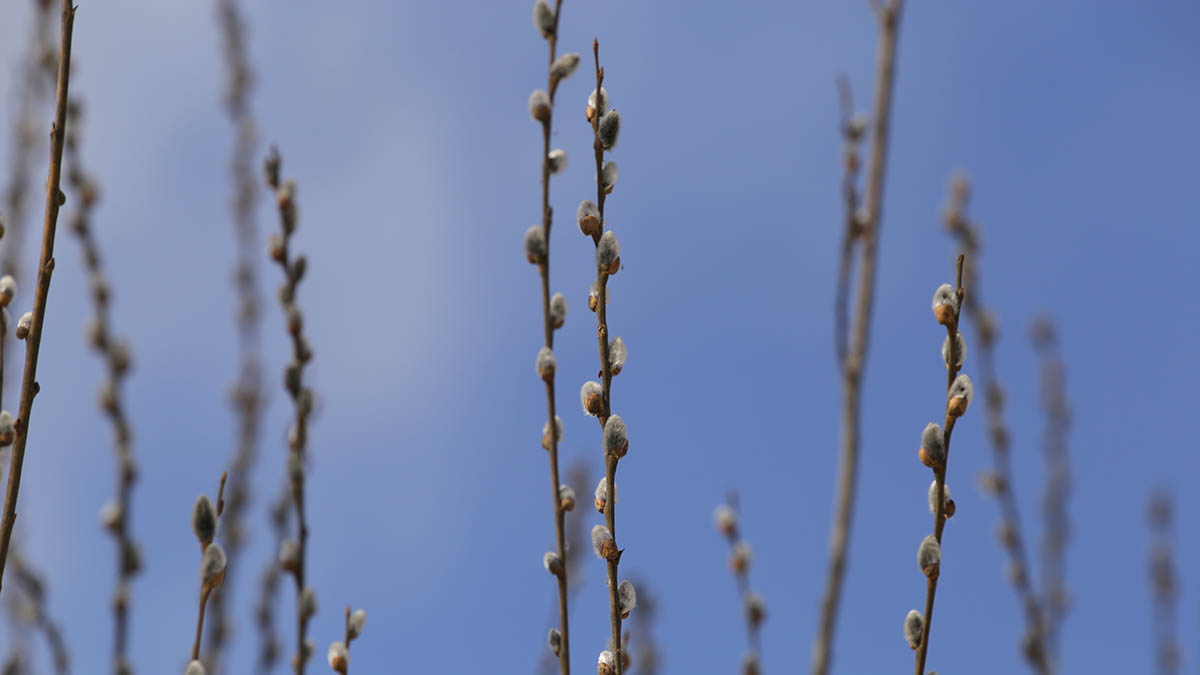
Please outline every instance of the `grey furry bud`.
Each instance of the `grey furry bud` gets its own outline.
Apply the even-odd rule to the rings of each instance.
[[[568,307],[565,298],[562,293],[555,293],[550,301],[550,317],[552,325],[556,330],[564,325]]]
[[[223,581],[227,558],[223,548],[217,543],[210,543],[206,548],[203,555],[201,569],[204,586],[219,587]]]
[[[599,382],[592,381],[586,381],[582,387],[580,393],[582,406],[585,413],[594,416],[598,415],[603,409],[603,389]]]
[[[609,357],[610,371],[612,375],[618,375],[621,371],[627,359],[627,348],[622,338],[619,336],[609,342]]]
[[[548,154],[547,158],[550,174],[557,174],[565,169],[567,162],[567,155],[564,149],[554,149]]]
[[[547,251],[545,233],[543,229],[540,225],[533,225],[527,231],[524,238],[524,247],[528,261],[532,264],[539,264],[544,262]]]
[[[551,117],[551,101],[549,96],[545,90],[537,89],[531,93],[529,100],[529,110],[531,115],[534,119],[543,123],[548,123]]]
[[[559,487],[559,498],[560,508],[565,511],[573,511],[576,501],[574,490],[568,485],[562,483]]]
[[[745,605],[748,620],[752,626],[758,626],[765,619],[766,613],[765,604],[760,594],[752,591],[745,596]]]
[[[552,439],[550,435],[550,427],[548,421],[543,427],[543,432],[542,445],[545,450],[549,450],[553,440],[561,441],[563,437],[563,433],[564,429],[562,420],[557,414],[555,417],[555,429],[557,433],[555,439]]]
[[[752,560],[752,551],[748,543],[744,541],[738,541],[731,552],[729,560],[729,565],[732,572],[736,575],[743,575],[748,571]]]
[[[288,456],[287,464],[289,476],[293,487],[300,485],[304,479],[304,469],[302,460],[298,452],[291,452]]]
[[[931,576],[936,573],[936,569],[940,564],[940,558],[941,552],[939,543],[934,535],[928,535],[922,541],[918,549],[917,558],[919,568],[924,572],[926,576]]]
[[[335,641],[330,646],[328,652],[328,662],[330,666],[335,672],[342,673],[346,673],[348,668],[349,658],[349,652],[345,644],[340,641]]]
[[[615,658],[611,651],[606,650],[601,652],[598,658],[597,669],[597,675],[614,675],[616,671]]]
[[[560,81],[569,77],[575,72],[581,60],[581,55],[575,52],[571,52],[560,56],[551,64],[550,69],[551,76],[556,80]]]
[[[289,539],[283,539],[280,543],[279,560],[281,568],[289,572],[294,571],[298,568],[300,557],[299,547],[296,541]]]
[[[594,312],[596,311],[599,304],[599,298],[600,290],[599,285],[596,281],[592,281],[589,287],[588,305],[590,310]],[[606,287],[605,296],[605,303],[606,307],[611,301],[612,297],[612,291]]]
[[[546,0],[537,0],[533,10],[533,22],[535,26],[539,31],[543,38],[548,38],[555,34],[555,26],[556,20],[553,11]]]
[[[616,161],[608,161],[603,164],[600,178],[606,195],[611,193],[616,182],[618,173]]]
[[[715,525],[718,531],[727,537],[732,537],[736,535],[737,529],[737,517],[733,508],[726,504],[721,504],[714,510],[713,517]]]
[[[605,88],[601,87],[600,89],[599,104],[597,105],[596,89],[590,92],[587,101],[586,117],[590,123],[597,114],[602,117],[609,111],[609,100],[607,92]]]
[[[4,410],[0,412],[0,447],[5,447],[11,445],[15,440],[15,419],[9,411]]]
[[[15,279],[10,275],[5,275],[0,278],[0,307],[7,307],[14,297],[17,289]]]
[[[853,140],[859,140],[865,132],[868,122],[867,117],[861,113],[856,113],[851,117],[846,126],[846,134]]]
[[[932,307],[939,325],[949,325],[957,317],[958,305],[958,300],[957,295],[953,287],[949,284],[942,284],[935,292],[932,303]]]
[[[348,625],[349,636],[354,639],[360,635],[365,627],[367,616],[364,609],[358,609],[351,614]]]
[[[602,235],[596,247],[596,264],[599,269],[611,275],[616,273],[620,267],[620,245],[613,232],[609,230]]]
[[[954,345],[952,349],[950,337],[945,338],[941,351],[942,357],[948,368],[952,366],[956,368],[961,368],[964,363],[967,349],[962,334],[956,331]]]
[[[556,359],[552,351],[549,347],[543,346],[539,351],[536,360],[536,368],[538,373],[542,380],[549,382],[553,380],[556,368]]]
[[[921,439],[920,458],[924,465],[937,469],[944,465],[945,457],[944,435],[942,429],[938,424],[932,422],[923,430]]]
[[[584,199],[580,204],[577,210],[577,221],[582,233],[588,236],[593,236],[600,233],[601,228],[600,223],[600,213],[596,203],[589,199]]]
[[[614,455],[618,457],[623,457],[627,452],[629,445],[626,426],[620,416],[613,414],[606,420],[603,431],[604,449],[606,454]]]
[[[635,589],[631,582],[627,580],[622,580],[618,586],[617,593],[622,618],[628,618],[629,614],[636,606],[636,594]]]
[[[904,620],[904,636],[911,649],[915,650],[919,648],[922,640],[923,626],[923,621],[921,613],[914,609],[909,611]]]
[[[556,577],[561,577],[564,571],[563,561],[555,552],[548,552],[544,554],[543,560],[543,564],[546,570]]]
[[[548,644],[552,652],[556,657],[560,655],[562,638],[560,632],[556,629],[549,629],[548,638]]]
[[[594,505],[598,513],[604,513],[607,502],[607,477],[601,477],[594,491]],[[619,501],[619,492],[616,484],[614,481],[613,491],[615,500]]]
[[[302,614],[307,617],[311,617],[317,613],[317,602],[314,588],[306,587],[302,590],[300,597],[300,609]]]
[[[119,503],[113,499],[109,499],[102,507],[99,513],[99,520],[103,527],[108,530],[115,533],[119,530],[123,517],[122,509]]]
[[[203,665],[199,660],[192,660],[187,666],[184,672],[184,675],[207,675],[207,671]]]
[[[33,317],[32,312],[26,312],[20,317],[15,330],[15,336],[19,339],[25,339],[28,335],[31,329]]]
[[[214,508],[209,498],[205,495],[200,495],[195,501],[192,513],[192,530],[202,546],[207,546],[212,540],[215,535],[216,527],[216,517]]]
[[[760,675],[761,671],[760,662],[757,652],[752,648],[747,650],[742,661],[742,675]]]
[[[618,137],[620,129],[620,117],[619,113],[616,109],[612,109],[601,117],[597,131],[597,135],[603,149],[610,150],[615,147]]]
[[[931,514],[936,514],[937,492],[937,480],[932,481],[929,489],[928,498],[929,510]],[[944,483],[943,488],[943,510],[945,511],[951,499],[950,487]]]
[[[973,386],[969,377],[965,374],[960,374],[953,382],[948,393],[948,406],[947,410],[948,414],[957,417],[963,415],[966,411],[973,397]]]
[[[603,525],[596,524],[592,529],[591,534],[594,552],[599,557],[606,560],[614,558],[617,554],[617,547],[610,531]]]

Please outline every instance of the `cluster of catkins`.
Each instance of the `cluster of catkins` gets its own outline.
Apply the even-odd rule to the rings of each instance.
[[[729,567],[735,578],[742,593],[747,623],[751,636],[751,645],[743,658],[742,667],[742,675],[757,675],[761,672],[760,657],[757,647],[759,630],[766,617],[766,608],[762,596],[750,588],[749,571],[752,560],[751,547],[740,535],[737,511],[729,504],[722,504],[716,508],[713,515],[716,528],[730,545]]]
[[[0,338],[7,332],[10,321],[7,307],[16,295],[16,283],[12,275],[4,275],[0,280]],[[0,447],[7,447],[14,442],[16,434],[15,417],[8,411],[3,409],[0,413]],[[26,312],[19,320],[15,332],[17,339],[26,339],[32,323],[32,312]],[[0,225],[0,237],[4,229]]]
[[[935,292],[931,305],[937,322],[947,328],[947,334],[940,352],[949,375],[945,414],[946,429],[931,421],[923,431],[918,455],[921,462],[932,470],[935,477],[929,488],[928,495],[929,510],[935,517],[935,532],[925,537],[919,545],[917,556],[918,567],[930,582],[930,588],[934,588],[940,572],[942,530],[947,520],[954,515],[956,509],[945,481],[950,435],[957,419],[965,413],[973,397],[973,386],[967,374],[957,374],[964,364],[967,349],[965,341],[957,328],[963,295],[961,288],[957,293],[950,284],[943,284]],[[918,650],[928,635],[925,620],[919,611],[914,609],[909,611],[904,621],[904,636],[911,649]]]

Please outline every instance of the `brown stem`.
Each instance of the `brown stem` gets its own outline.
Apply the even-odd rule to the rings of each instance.
[[[837,616],[845,574],[858,469],[861,379],[865,365],[871,312],[874,298],[874,281],[881,214],[898,26],[903,0],[892,0],[891,4],[878,8],[881,31],[878,53],[872,137],[866,199],[866,222],[861,224],[862,257],[859,265],[853,342],[843,365],[843,401],[841,423],[841,441],[837,510],[832,530],[829,571],[821,608],[820,628],[813,652],[812,675],[826,675],[829,670]]]
[[[16,435],[11,458],[3,514],[0,520],[0,591],[16,516],[16,509],[33,401],[39,387],[35,377],[51,276],[54,266],[53,252],[61,192],[62,157],[65,137],[72,34],[75,11],[70,0],[62,0],[61,35],[55,121],[51,129],[50,160],[42,243],[32,321],[27,338],[26,358],[16,428]]]
[[[210,585],[206,584],[202,587],[195,638],[191,658],[196,661],[199,657],[199,653],[206,607],[207,601],[212,589]]]

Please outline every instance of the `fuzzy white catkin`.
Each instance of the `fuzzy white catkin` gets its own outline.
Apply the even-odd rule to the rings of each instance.
[[[611,341],[609,345],[609,360],[611,373],[615,375],[620,373],[626,363],[627,357],[627,348],[625,343],[619,335]]]
[[[736,531],[737,525],[737,517],[732,507],[726,504],[721,504],[714,510],[713,517],[716,528],[723,533],[730,533]]]
[[[615,659],[614,655],[611,651],[605,650],[600,653],[598,660],[598,665],[604,665],[610,668],[615,668]]]
[[[576,498],[574,490],[568,485],[562,483],[559,487],[559,497],[560,503],[565,502],[574,502]]]
[[[555,576],[559,576],[563,570],[563,563],[560,557],[555,552],[546,552],[543,557],[543,565],[546,570]]]
[[[957,345],[957,349],[953,355],[956,361],[952,364],[955,367],[961,367],[965,360],[967,350],[965,341],[961,333],[956,332],[955,340]],[[943,360],[946,364],[951,364],[951,343],[948,335],[944,340],[941,352]]]
[[[310,617],[316,614],[317,610],[317,601],[314,588],[306,587],[301,591],[300,602],[301,611],[304,615]]]
[[[536,360],[536,369],[539,375],[544,378],[552,377],[556,369],[556,359],[552,351],[549,347],[543,346],[539,351]]]
[[[6,446],[11,444],[15,439],[15,418],[9,411],[4,410],[0,412],[0,446]]]
[[[599,382],[591,381],[587,381],[581,388],[580,397],[581,395],[581,404],[585,413],[594,416],[588,409],[587,401],[590,396],[602,396],[603,389]]]
[[[25,339],[31,329],[33,317],[32,312],[26,312],[20,317],[15,330],[15,334],[18,339]]]
[[[563,171],[567,164],[567,153],[562,149],[553,149],[548,155],[549,170],[551,174],[557,174]]]
[[[577,210],[577,221],[582,230],[591,230],[598,224],[600,215],[598,207],[591,199],[586,199],[582,200]],[[585,218],[589,220],[585,224]],[[595,221],[594,225],[592,221]]]
[[[931,514],[936,514],[937,488],[937,482],[935,478],[931,483],[928,495],[929,510]],[[947,484],[943,484],[943,508],[945,508],[945,504],[949,502],[951,498],[950,488]]]
[[[949,398],[963,398],[969,406],[973,398],[973,385],[969,377],[965,374],[959,374],[953,382],[948,395]]]
[[[599,292],[598,282],[592,281],[589,287],[589,300],[595,299],[594,302],[598,302]],[[605,306],[611,302],[613,293],[611,289],[606,288],[605,301]]]
[[[921,447],[929,454],[931,458],[939,462],[944,461],[945,456],[944,437],[941,426],[932,422],[927,425],[922,434],[921,443]]]
[[[957,310],[957,296],[952,286],[947,283],[938,287],[933,297],[932,307],[935,311],[940,305],[949,305]]]
[[[906,640],[912,649],[916,649],[920,646],[923,629],[923,619],[920,612],[912,608],[905,617],[904,626],[904,635]]]
[[[555,423],[557,440],[561,441],[563,437],[564,431],[563,423],[560,416],[556,415],[555,418]],[[542,432],[544,438],[548,438],[550,431],[549,422],[544,424]]]
[[[339,672],[345,669],[349,663],[349,653],[345,644],[340,641],[335,641],[330,646],[328,652],[328,660],[330,667]]]
[[[213,506],[209,498],[205,495],[201,495],[196,499],[192,512],[192,529],[196,537],[202,544],[206,544],[212,540],[215,534],[216,526],[216,518]]]
[[[617,142],[620,130],[620,124],[621,122],[619,112],[615,109],[613,109],[604,114],[599,123],[597,134],[602,147],[606,150],[610,150],[614,148]]]
[[[731,554],[731,559],[732,563],[735,568],[743,571],[747,569],[752,561],[753,557],[752,550],[748,543],[744,541],[738,541],[735,546]]]
[[[559,56],[551,65],[550,70],[553,77],[558,80],[562,80],[571,76],[575,71],[581,60],[581,55],[576,52],[570,52]]]
[[[352,638],[357,637],[360,635],[365,627],[367,616],[364,609],[358,609],[352,613],[349,623],[349,633]]]
[[[927,535],[922,541],[918,549],[917,558],[919,569],[924,570],[929,567],[940,564],[940,545],[934,535]]]
[[[289,539],[284,539],[280,542],[279,561],[282,567],[289,569],[295,566],[299,560],[299,547],[296,541]]]
[[[606,454],[622,456],[626,453],[629,445],[626,426],[622,419],[619,415],[613,414],[606,420],[603,431],[604,447]]]
[[[527,259],[530,263],[535,264],[544,261],[547,252],[545,234],[543,228],[539,225],[533,225],[526,232],[524,239],[524,246]]]
[[[550,315],[553,326],[558,328],[564,324],[568,309],[565,297],[562,293],[555,293],[550,300]]]
[[[555,656],[559,655],[561,648],[561,633],[556,629],[550,628],[548,635],[548,644],[552,652]]]
[[[607,477],[601,477],[594,491],[594,497],[599,510],[599,505],[607,504]],[[618,486],[614,480],[613,491],[617,501],[613,503],[619,503],[619,491]]]
[[[617,164],[613,161],[608,161],[603,164],[601,174],[601,178],[602,184],[606,192],[610,192],[615,184],[618,174]]]
[[[622,580],[618,586],[618,598],[622,616],[624,619],[636,606],[636,592],[634,587],[631,582],[627,580]]]
[[[609,230],[602,235],[599,242],[596,247],[596,264],[599,269],[607,271],[619,260],[620,252],[620,245],[613,232]]]
[[[546,0],[536,0],[533,10],[533,22],[535,26],[539,31],[543,38],[548,38],[554,34],[555,24],[555,14]]]
[[[222,547],[217,543],[210,543],[205,549],[202,559],[201,569],[203,582],[206,584],[212,583],[224,572],[227,561],[226,555]]]
[[[586,105],[596,111],[594,112],[602,117],[609,111],[608,103],[609,99],[608,94],[605,88],[601,87],[600,90],[599,105],[597,105],[596,98],[596,90],[594,89],[589,94]]]
[[[602,559],[605,559],[604,550],[607,546],[613,545],[613,537],[607,528],[603,525],[596,524],[591,531],[591,537],[595,554]]]
[[[110,530],[115,530],[120,523],[122,516],[122,509],[118,502],[114,499],[108,499],[99,512],[99,520],[102,526]]]
[[[7,306],[15,296],[17,288],[15,280],[11,275],[5,275],[0,278],[0,306]]]
[[[203,665],[199,660],[192,660],[187,666],[184,672],[184,675],[207,675],[207,671]]]
[[[537,89],[531,93],[528,104],[530,113],[533,119],[544,122],[550,119],[552,109],[549,95],[545,90]]]

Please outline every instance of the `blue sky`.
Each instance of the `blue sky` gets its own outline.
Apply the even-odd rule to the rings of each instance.
[[[545,45],[530,24],[530,2],[248,3],[261,138],[283,149],[285,173],[299,181],[299,246],[311,263],[299,300],[309,319],[320,408],[311,443],[311,575],[321,606],[311,630],[321,648],[340,635],[342,605],[365,606],[371,619],[352,652],[355,671],[528,672],[541,655],[554,588],[539,559],[554,541],[540,438],[546,403],[532,364],[541,339],[539,280],[519,249],[523,231],[538,218],[540,130],[525,108],[529,91],[545,84]],[[942,406],[941,330],[928,315],[932,289],[949,279],[955,250],[938,223],[952,172],[967,169],[976,187],[971,212],[985,229],[984,286],[1001,323],[998,368],[1009,393],[1014,463],[1028,537],[1038,540],[1043,475],[1036,361],[1025,334],[1030,317],[1045,312],[1056,320],[1068,369],[1073,489],[1067,579],[1074,603],[1062,635],[1065,672],[1148,672],[1152,660],[1144,504],[1152,488],[1174,491],[1179,532],[1195,532],[1200,503],[1190,484],[1199,469],[1193,430],[1200,204],[1193,158],[1200,154],[1197,10],[1187,2],[908,2],[902,24],[873,334],[865,384],[860,498],[834,664],[841,674],[910,667],[900,621],[924,596],[913,553],[930,526],[927,470],[914,459],[919,433]],[[763,650],[768,673],[806,669],[825,567],[836,457],[839,386],[833,359],[831,312],[841,210],[835,75],[847,73],[861,109],[869,109],[876,31],[867,3],[565,1],[560,49],[585,52],[598,36],[608,89],[623,118],[619,181],[605,212],[621,241],[624,270],[611,281],[610,329],[628,343],[631,361],[614,383],[613,405],[630,426],[631,449],[620,470],[622,569],[647,581],[661,601],[658,629],[668,673],[734,673],[746,644],[737,600],[710,514],[730,487],[741,490],[745,533],[756,551],[752,580],[769,605]],[[232,450],[233,418],[223,398],[236,373],[227,164],[233,137],[221,107],[222,61],[211,3],[80,2],[72,86],[88,102],[85,153],[104,190],[95,222],[114,286],[116,331],[132,337],[136,369],[126,388],[142,470],[132,523],[148,565],[134,587],[133,653],[140,673],[182,671],[194,628],[198,562],[187,515],[198,492],[212,492]],[[62,619],[79,673],[104,672],[109,647],[113,546],[95,520],[114,483],[108,431],[93,402],[102,370],[82,342],[88,310],[78,244],[61,232],[21,502],[20,542],[51,579],[51,611]],[[997,506],[973,487],[991,461],[979,408],[959,424],[949,476],[959,511],[947,529],[930,666],[942,672],[1017,673],[1020,620],[995,537]],[[590,85],[580,73],[560,86],[554,141],[571,159],[554,183],[553,284],[572,305],[557,342],[565,463],[582,458],[600,470],[599,432],[577,407],[576,388],[597,370],[593,318],[584,308],[593,248],[570,223],[576,203],[594,193],[583,104]],[[287,399],[274,387],[255,479],[257,543],[238,572],[237,672],[247,672],[256,641],[250,609],[260,568],[273,553],[263,507],[283,476]],[[608,634],[603,565],[590,557],[572,623],[574,667],[588,673]],[[1185,535],[1178,544],[1184,664],[1196,667],[1199,541]],[[11,102],[31,3],[5,0],[0,39],[0,89]],[[273,388],[287,347],[278,308],[268,304],[263,334]],[[0,150],[9,157],[12,104],[6,104]],[[279,272],[263,266],[263,295],[272,298]],[[263,199],[260,231],[276,223]],[[30,306],[27,282],[14,305]]]

